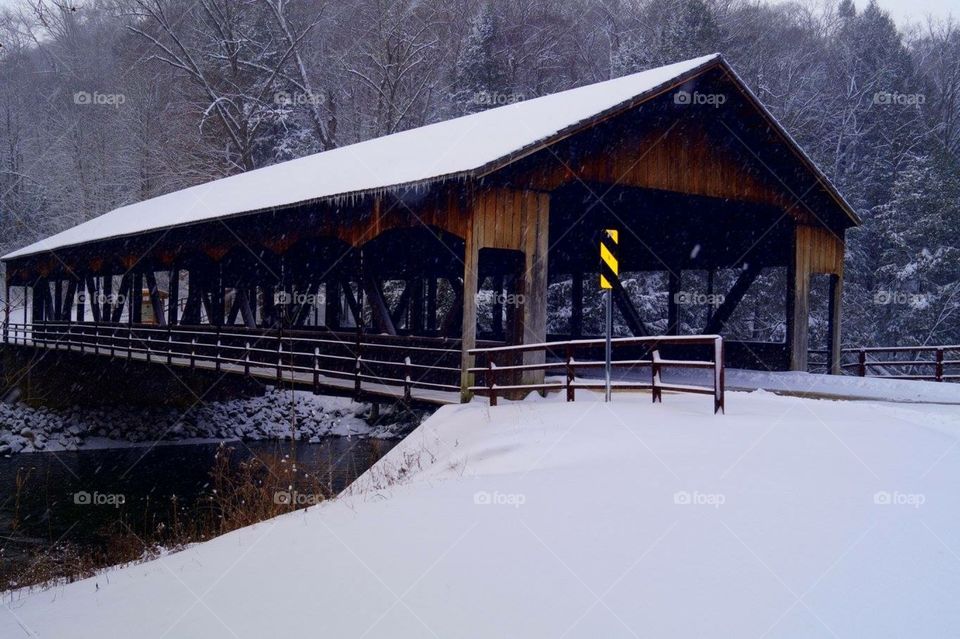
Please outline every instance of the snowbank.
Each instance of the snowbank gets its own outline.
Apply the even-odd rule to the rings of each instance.
[[[729,394],[727,416],[714,416],[704,397],[669,396],[654,406],[646,396],[618,396],[612,405],[589,400],[585,391],[574,404],[551,400],[510,403],[491,409],[478,403],[442,408],[365,475],[352,494],[312,509],[277,518],[160,559],[45,592],[9,595],[0,614],[0,636],[102,637],[268,637],[275,636],[395,637],[942,637],[960,628],[960,439],[960,410],[944,406],[810,400],[761,392]]]
[[[318,396],[303,391],[283,392],[274,390],[258,397],[200,404],[188,410],[169,408],[131,408],[127,407],[79,408],[63,411],[31,407],[24,404],[0,404],[0,455],[47,450],[75,450],[79,448],[101,448],[159,441],[185,441],[289,439],[295,437],[304,441],[316,441],[325,436],[395,437],[411,426],[394,423],[372,427],[362,417],[371,407],[345,398]]]

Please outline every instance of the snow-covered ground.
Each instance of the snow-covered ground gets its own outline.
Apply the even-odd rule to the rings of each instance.
[[[346,398],[318,396],[308,392],[270,390],[263,396],[199,404],[188,409],[166,408],[140,408],[123,406],[61,410],[31,407],[24,404],[0,404],[0,455],[24,452],[68,450],[117,447],[156,442],[202,442],[232,440],[297,439],[315,442],[326,436],[393,437],[409,429],[410,425],[385,420],[383,425],[372,426],[362,417],[371,407]]]
[[[646,395],[618,395],[610,405],[583,391],[572,405],[555,399],[508,403],[492,408],[479,403],[442,408],[361,478],[349,494],[321,506],[283,516],[162,558],[47,591],[8,594],[0,611],[0,637],[283,637],[951,637],[960,623],[960,410],[954,406],[813,400],[761,392],[728,394],[726,415],[714,415],[707,397],[670,395],[653,405]]]

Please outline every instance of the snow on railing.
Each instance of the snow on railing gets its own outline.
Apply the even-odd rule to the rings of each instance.
[[[724,362],[723,339],[720,335],[690,335],[616,338],[612,340],[613,352],[612,367],[629,371],[639,368],[650,367],[650,381],[622,379],[612,381],[611,388],[615,390],[650,390],[654,402],[662,401],[662,391],[686,393],[711,394],[714,399],[714,413],[724,411]],[[577,352],[601,350],[606,342],[603,338],[572,340],[546,343],[471,349],[468,354],[485,360],[484,364],[469,368],[468,373],[483,376],[483,383],[471,386],[470,391],[489,397],[491,405],[496,405],[499,396],[537,391],[565,391],[567,401],[574,401],[577,389],[605,389],[605,381],[577,379],[577,371],[603,369],[606,364],[604,360],[595,358],[580,360],[575,358]],[[687,369],[695,368],[712,370],[711,385],[675,384],[662,382],[662,370],[671,368]],[[708,346],[709,359],[663,359],[660,353],[662,347],[692,347]],[[550,371],[562,372],[565,378],[557,381],[523,382],[523,374],[540,371],[546,373]],[[529,354],[543,355],[541,362],[521,363]],[[617,351],[630,350],[627,358],[617,360]],[[552,354],[556,361],[547,361],[547,354]],[[512,378],[506,384],[500,383],[506,377]]]

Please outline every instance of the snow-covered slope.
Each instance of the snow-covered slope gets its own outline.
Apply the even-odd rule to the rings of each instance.
[[[615,402],[541,400],[486,407],[478,403],[442,408],[368,473],[351,496],[242,530],[164,558],[49,591],[14,596],[0,612],[0,636],[83,637],[475,637],[945,637],[960,628],[960,412],[955,407],[810,400],[759,392],[729,394],[727,415],[713,416],[708,398],[669,396],[656,406],[645,396],[618,396]]]
[[[4,256],[4,260],[81,243],[314,200],[461,174],[481,167],[523,149],[565,129],[622,104],[719,58],[717,53],[614,79],[512,104],[304,157],[181,190],[120,208]]]

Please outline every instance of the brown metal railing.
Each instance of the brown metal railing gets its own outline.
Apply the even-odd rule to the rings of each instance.
[[[148,362],[224,371],[309,385],[318,393],[322,387],[352,388],[356,396],[384,394],[370,384],[401,389],[403,400],[423,399],[413,397],[416,389],[459,393],[460,347],[458,340],[430,338],[395,340],[369,334],[360,342],[355,333],[251,329],[235,326],[218,328],[207,325],[168,327],[123,324],[44,322],[32,324],[9,324],[4,326],[3,343],[142,360]]]
[[[696,335],[692,336],[671,336],[616,338],[612,340],[613,352],[612,367],[619,369],[650,368],[649,381],[618,379],[611,382],[613,390],[650,390],[654,402],[662,401],[663,391],[673,392],[707,394],[714,396],[714,413],[724,410],[724,368],[723,337],[715,335]],[[605,339],[581,339],[541,344],[470,349],[469,353],[478,358],[477,365],[467,371],[483,377],[483,383],[471,386],[469,390],[489,397],[491,405],[496,405],[499,396],[536,391],[565,391],[567,401],[574,401],[578,389],[598,390],[605,388],[605,382],[577,379],[577,371],[604,369],[605,361],[599,358],[579,359],[575,357],[578,353],[591,353],[603,348]],[[693,368],[712,370],[712,384],[707,386],[667,383],[662,380],[662,371],[672,368]],[[709,356],[705,359],[678,359],[661,357],[660,353],[665,347],[690,352],[691,347],[696,347]],[[541,383],[526,383],[522,381],[523,374],[532,371],[557,372],[564,376],[563,381],[545,381]],[[526,354],[543,354],[542,362],[522,363]]]
[[[950,381],[960,381],[960,345],[939,345],[932,346],[863,347],[842,349],[841,354],[847,361],[841,361],[841,368],[861,377],[876,377],[889,379],[922,380],[941,382]]]

